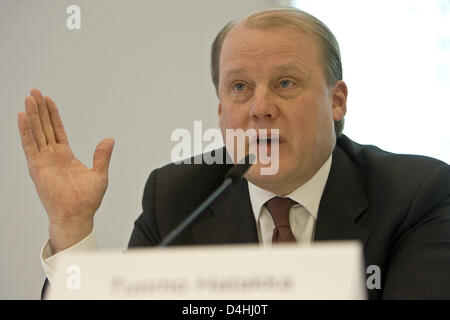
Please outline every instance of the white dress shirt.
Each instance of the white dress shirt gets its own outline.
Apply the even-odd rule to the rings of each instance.
[[[288,195],[284,196],[290,198],[299,204],[292,206],[289,212],[289,219],[292,232],[298,243],[308,243],[312,241],[320,202],[331,167],[332,154],[311,179]],[[259,241],[263,246],[271,246],[274,224],[272,217],[264,205],[269,200],[277,195],[248,182],[250,199],[257,226]]]
[[[319,205],[331,167],[332,154],[328,159],[310,180],[287,196],[298,203],[290,208],[289,219],[292,231],[298,243],[308,243],[312,241],[316,223]],[[250,199],[257,227],[259,242],[264,246],[271,246],[274,223],[270,214],[264,206],[265,202],[278,195],[258,187],[248,181]],[[89,235],[78,243],[68,248],[53,255],[48,238],[44,244],[41,251],[41,262],[45,273],[51,284],[53,280],[56,260],[61,256],[76,252],[92,250],[97,250],[95,235],[93,230]]]

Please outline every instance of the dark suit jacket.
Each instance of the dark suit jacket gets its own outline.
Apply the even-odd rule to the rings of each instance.
[[[334,150],[330,172],[320,204],[313,241],[358,239],[364,247],[366,265],[377,265],[381,272],[381,289],[368,290],[369,299],[450,298],[450,166],[440,161],[420,156],[391,154],[372,146],[358,145],[343,135],[338,140]],[[142,201],[143,211],[136,221],[129,243],[130,247],[155,246],[212,192],[223,180],[225,174],[231,165],[184,164],[180,165],[170,164],[152,172],[146,184]],[[172,245],[196,245],[250,243],[258,242],[256,225],[251,206],[246,179],[242,180],[222,195],[174,241]]]

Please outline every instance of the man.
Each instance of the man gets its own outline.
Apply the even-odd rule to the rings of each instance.
[[[225,138],[226,129],[279,129],[279,141],[268,139],[266,148],[271,151],[279,149],[279,170],[273,175],[261,175],[261,169],[266,165],[256,162],[240,182],[221,196],[172,243],[178,245],[260,242],[267,245],[280,241],[296,241],[300,243],[324,240],[358,239],[364,244],[366,265],[377,265],[381,271],[381,289],[369,290],[369,298],[450,298],[450,169],[447,164],[431,158],[390,154],[372,146],[360,146],[341,134],[346,109],[347,87],[343,81],[338,43],[328,28],[315,18],[298,9],[257,11],[239,23],[226,25],[214,40],[212,51],[212,75],[219,99],[218,113],[220,126]],[[26,100],[26,113],[19,113],[18,122],[31,176],[49,217],[49,240],[43,248],[44,269],[51,280],[53,255],[94,246],[92,234],[94,214],[99,207],[108,183],[108,168],[114,141],[106,138],[95,148],[93,169],[87,169],[72,154],[55,104],[49,97],[43,98],[37,89]],[[136,221],[128,247],[156,245],[175,227],[221,182],[230,165],[223,164],[205,165],[171,164],[151,172],[144,191],[142,213]],[[281,225],[275,212],[284,205],[288,222]],[[195,188],[190,187],[198,180],[203,182]],[[261,138],[253,143],[262,144]]]

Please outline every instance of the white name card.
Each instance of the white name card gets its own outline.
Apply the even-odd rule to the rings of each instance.
[[[258,245],[207,246],[134,249],[126,251],[102,251],[72,254],[60,257],[57,262],[57,271],[48,295],[48,299],[99,299],[214,300],[339,299],[366,299],[365,278],[362,247],[359,242],[341,242],[315,243],[309,246],[292,244],[280,245],[270,248],[264,248]]]

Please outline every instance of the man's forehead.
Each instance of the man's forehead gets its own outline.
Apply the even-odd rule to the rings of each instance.
[[[233,75],[242,73],[247,71],[252,67],[256,68],[263,67],[275,71],[295,71],[306,75],[310,73],[312,69],[307,65],[315,62],[314,54],[315,44],[310,43],[313,41],[310,36],[297,30],[293,31],[285,27],[275,27],[260,29],[250,28],[244,25],[240,24],[232,28],[224,40],[220,58],[220,72],[229,75]]]
[[[294,41],[297,43],[306,43],[315,42],[315,41],[311,34],[297,27],[278,25],[262,27],[255,27],[245,24],[245,22],[240,22],[230,29],[224,39],[223,46],[228,46],[232,45],[234,46],[245,45],[252,42],[251,40],[257,33],[262,34],[266,34],[265,39],[270,40],[276,39],[279,40],[283,40],[288,43]]]
[[[293,61],[289,62],[278,62],[274,64],[264,66],[264,68],[274,72],[290,72],[299,74],[306,77],[310,77],[311,72],[308,67],[304,65],[298,61]],[[252,66],[245,63],[229,63],[231,64],[224,63],[224,78],[242,75],[252,70]],[[255,67],[258,68],[258,66]]]

